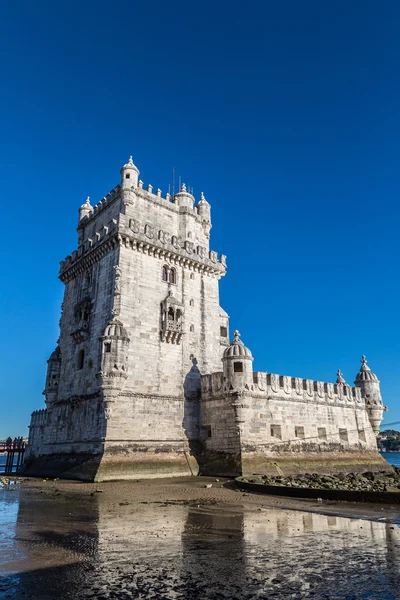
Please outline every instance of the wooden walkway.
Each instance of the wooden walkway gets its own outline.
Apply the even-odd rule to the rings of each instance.
[[[0,440],[0,454],[6,454],[6,465],[0,465],[0,469],[4,469],[4,471],[0,471],[0,474],[4,474],[8,475],[14,472],[18,472],[23,464],[24,455],[26,447],[26,443],[21,439],[15,439],[13,440],[10,439],[6,440]]]

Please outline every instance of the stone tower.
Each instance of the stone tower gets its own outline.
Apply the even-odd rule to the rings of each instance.
[[[27,471],[52,474],[62,472],[68,476],[95,479],[147,476],[196,472],[197,466],[193,453],[200,435],[199,404],[201,374],[220,370],[223,351],[228,344],[228,316],[219,305],[219,280],[226,272],[225,256],[210,250],[211,208],[203,193],[196,207],[194,197],[183,184],[179,192],[172,198],[149,186],[145,189],[131,156],[121,170],[120,184],[96,205],[92,207],[89,197],[79,210],[77,249],[61,263],[60,278],[65,285],[59,344],[50,357],[45,391],[47,410],[32,414]]]
[[[120,172],[120,184],[93,207],[89,197],[79,209],[77,249],[60,264],[60,278],[65,287],[58,345],[49,358],[45,390],[46,408],[32,414],[25,468],[28,473],[94,480],[137,478],[189,474],[239,475],[243,474],[317,472],[382,469],[388,466],[378,452],[376,440],[384,409],[378,380],[364,357],[354,388],[347,384],[339,369],[335,383],[253,370],[253,355],[241,340],[238,330],[229,344],[229,317],[219,304],[219,281],[226,271],[226,257],[210,249],[211,206],[202,193],[198,204],[184,183],[174,197],[144,185],[131,156]]]

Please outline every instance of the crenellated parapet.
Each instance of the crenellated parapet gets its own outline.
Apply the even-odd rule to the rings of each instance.
[[[120,198],[121,187],[118,185],[114,188],[93,207],[89,203],[89,210],[85,211],[82,217],[79,221],[78,230],[85,227],[99,215],[103,211],[107,208],[116,200]],[[85,205],[82,205],[81,209],[84,208]],[[88,203],[89,197],[86,202]]]
[[[226,273],[226,256],[209,249],[209,235],[211,227],[210,205],[202,193],[197,206],[192,195],[183,183],[180,191],[172,196],[168,193],[163,196],[160,187],[153,192],[153,186],[149,184],[145,190],[141,180],[137,181],[138,170],[130,157],[129,162],[121,168],[121,182],[100,201],[92,207],[89,197],[79,210],[78,237],[78,249],[61,261],[59,277],[65,284],[89,269],[108,252],[117,246],[122,245],[184,267],[219,278]],[[165,215],[170,210],[171,216],[159,223],[160,208]]]
[[[31,415],[31,421],[29,426],[30,428],[45,425],[47,418],[48,413],[47,409],[41,409],[34,411]]]
[[[236,388],[230,379],[225,377],[223,371],[211,374],[203,375],[201,379],[202,398],[206,399],[227,394],[241,392],[256,398],[264,397],[268,399],[277,398],[284,400],[319,404],[349,406],[361,408],[365,407],[365,398],[362,397],[360,389],[344,384],[336,384],[262,372],[253,372],[253,383],[245,384],[242,389]]]

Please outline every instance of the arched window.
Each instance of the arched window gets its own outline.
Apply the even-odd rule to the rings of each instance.
[[[194,325],[192,325],[194,324],[190,325],[190,332],[194,332]]]
[[[168,321],[174,321],[174,312],[172,306],[170,309],[169,307],[168,314]]]
[[[176,284],[176,272],[175,268],[172,268],[169,273],[169,283],[174,284]]]
[[[190,275],[190,279],[193,280],[194,280],[195,276],[194,278],[194,273],[191,273]]]
[[[105,347],[105,351],[106,353],[110,353],[111,351],[111,342],[105,342],[104,347]]]
[[[194,301],[192,298],[189,303],[191,305],[189,306],[194,306]]]
[[[178,309],[176,312],[176,322],[179,323],[180,323],[181,317],[182,315],[181,310]]]
[[[84,366],[85,355],[85,351],[82,349],[79,351],[77,365],[77,370],[82,370]]]
[[[169,281],[168,280],[168,268],[165,266],[163,266],[162,271],[162,280],[165,282]]]

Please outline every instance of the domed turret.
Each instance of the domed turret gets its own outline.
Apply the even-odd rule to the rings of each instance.
[[[52,353],[47,361],[48,365],[47,371],[46,384],[45,389],[43,393],[45,395],[47,408],[49,409],[58,398],[58,387],[60,378],[61,366],[61,354],[60,347],[58,346]]]
[[[194,197],[186,190],[186,186],[183,182],[180,192],[174,196],[174,202],[181,208],[186,208],[193,209],[194,203]]]
[[[122,385],[122,380],[126,379],[128,375],[128,350],[130,340],[126,329],[120,320],[113,317],[107,324],[104,331],[104,335],[100,338],[102,345],[101,372],[97,375],[99,376],[103,385],[103,389],[106,387],[118,387]]]
[[[211,206],[207,200],[202,191],[200,200],[197,205],[197,211],[201,219],[203,228],[205,233],[208,238],[209,236],[212,225],[211,224]]]
[[[121,175],[121,185],[122,189],[129,189],[132,187],[136,187],[138,182],[139,170],[133,162],[132,156],[130,156],[128,162],[122,167],[120,171]]]
[[[225,378],[232,384],[234,388],[241,387],[250,387],[253,383],[253,372],[252,365],[253,357],[251,352],[240,339],[240,333],[236,330],[234,333],[234,338],[230,345],[224,351],[222,360],[223,362],[223,369]]]
[[[47,362],[57,362],[61,360],[61,353],[60,348],[61,347],[57,346],[50,356]]]
[[[356,377],[355,383],[357,386],[357,383],[361,384],[361,382],[376,382],[380,383],[377,377],[371,370],[367,364],[367,360],[365,356],[363,354],[361,361],[362,365],[359,372]]]
[[[80,206],[79,211],[79,221],[80,221],[85,217],[89,215],[92,212],[93,208],[90,203],[90,197],[88,196],[85,203]]]
[[[105,337],[112,339],[116,338],[125,340],[129,341],[128,333],[126,329],[123,324],[119,320],[114,318],[108,323],[105,329],[104,336]]]
[[[376,375],[371,370],[367,364],[367,359],[363,354],[361,361],[361,367],[354,382],[356,387],[360,388],[362,397],[364,396],[371,425],[376,435],[378,435],[380,426],[385,408],[383,407],[380,389],[380,383]]]

